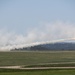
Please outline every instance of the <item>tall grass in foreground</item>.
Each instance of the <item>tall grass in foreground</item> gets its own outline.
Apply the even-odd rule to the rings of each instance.
[[[13,70],[8,69],[6,70],[7,69],[4,69],[0,70],[0,75],[75,75],[75,69],[65,69],[67,70],[63,69],[61,69],[55,70],[57,69],[52,70],[54,69],[50,70],[15,70],[11,69]]]

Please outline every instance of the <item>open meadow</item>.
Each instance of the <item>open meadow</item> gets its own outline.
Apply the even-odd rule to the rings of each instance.
[[[22,65],[30,65],[34,64],[34,65],[38,64],[42,64],[55,63],[69,62],[71,62],[75,63],[75,51],[52,51],[54,52],[50,51],[51,52],[47,51],[49,52],[0,52],[0,66],[9,66]]]
[[[43,67],[75,67],[75,51],[47,51],[43,52],[39,51],[35,52],[34,51],[32,52],[0,52],[0,67],[5,66],[22,66],[22,68],[33,68],[40,67],[38,68]],[[54,69],[45,69],[47,70],[43,69],[45,70],[41,69],[40,70],[38,69],[39,70],[34,69],[34,70],[15,69],[11,69],[7,68],[8,69],[0,68],[0,75],[61,75],[59,74],[64,75],[75,75],[75,68],[71,69],[73,68],[65,69],[66,68],[62,69],[61,68],[57,69],[56,68]]]
[[[0,75],[75,75],[75,70],[73,69],[68,69],[64,70],[66,69],[63,70],[59,69],[61,70],[57,70],[53,69],[55,70],[27,70],[29,71],[25,70],[7,70],[9,71],[5,70],[0,71]]]

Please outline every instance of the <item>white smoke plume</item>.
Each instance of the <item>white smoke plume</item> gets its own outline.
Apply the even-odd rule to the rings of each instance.
[[[0,30],[0,50],[3,51],[4,50],[5,51],[6,50],[7,51],[11,49],[16,48],[24,47],[33,45],[37,44],[36,45],[41,43],[45,43],[45,41],[53,42],[51,41],[55,40],[53,41],[58,40],[71,38],[75,38],[75,24],[69,23],[65,22],[67,23],[61,22],[55,22],[53,23],[44,23],[40,24],[39,28],[38,26],[27,32],[27,35],[17,34],[18,33],[9,32],[5,30]]]

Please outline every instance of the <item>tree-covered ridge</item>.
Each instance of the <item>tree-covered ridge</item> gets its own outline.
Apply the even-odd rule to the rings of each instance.
[[[75,50],[75,43],[71,43],[61,42],[59,43],[55,43],[45,44],[33,46],[29,47],[25,47],[17,49],[13,49],[18,51],[19,50],[23,50],[36,51],[42,51],[49,50],[47,51],[51,50],[55,50],[53,51],[58,50]]]

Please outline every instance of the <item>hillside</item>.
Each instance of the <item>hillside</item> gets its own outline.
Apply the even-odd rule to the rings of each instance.
[[[18,48],[17,50],[16,48],[12,51],[16,50],[14,51],[21,51],[19,50],[23,51],[27,50],[28,51],[54,51],[61,50],[59,51],[64,50],[62,51],[67,50],[75,50],[75,43],[73,42],[74,43],[70,42],[72,43],[65,42],[61,42],[59,43],[55,43],[45,44],[39,45],[28,47]]]

